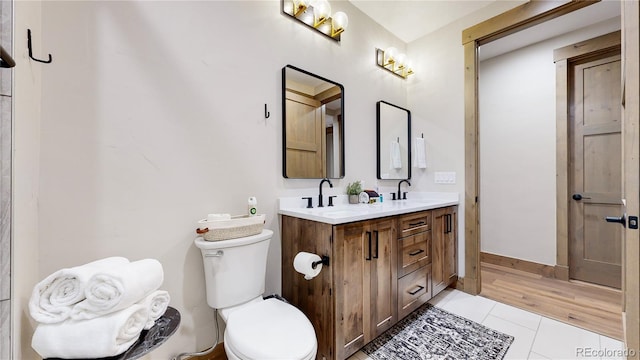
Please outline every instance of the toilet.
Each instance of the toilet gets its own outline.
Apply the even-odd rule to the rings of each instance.
[[[273,232],[265,228],[260,234],[241,238],[217,241],[207,241],[202,238],[196,238],[195,244],[202,252],[206,286],[207,302],[210,307],[217,309],[226,326],[224,337],[224,347],[228,359],[239,360],[308,360],[315,359],[317,348],[316,334],[310,321],[299,309],[277,298],[263,299],[268,248]]]

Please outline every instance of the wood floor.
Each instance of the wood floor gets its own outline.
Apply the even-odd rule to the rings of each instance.
[[[482,290],[481,295],[499,302],[529,311],[619,340],[623,340],[622,317],[621,313],[622,305],[622,296],[621,291],[595,285],[572,281],[568,282],[544,277],[539,275],[486,263],[482,263]]]

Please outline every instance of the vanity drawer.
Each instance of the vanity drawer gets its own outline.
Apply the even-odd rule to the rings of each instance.
[[[401,216],[399,220],[400,238],[408,236],[413,234],[431,229],[431,211],[423,211],[425,212],[420,212]]]
[[[431,298],[431,266],[430,264],[403,277],[398,280],[398,319],[401,319],[419,307]]]
[[[431,231],[426,231],[400,239],[399,238],[398,250],[398,276],[399,278],[428,264],[431,262]]]

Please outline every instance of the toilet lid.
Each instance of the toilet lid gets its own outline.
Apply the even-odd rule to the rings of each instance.
[[[234,312],[230,314],[226,324],[225,345],[230,347],[235,354],[246,359],[307,359],[316,349],[317,343],[314,329],[307,317],[299,310],[293,306],[275,298],[270,298]]]

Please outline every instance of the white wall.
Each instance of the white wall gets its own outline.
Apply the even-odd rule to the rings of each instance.
[[[176,335],[153,353],[152,358],[166,358],[183,351],[201,350],[213,344],[214,330],[213,311],[206,304],[201,252],[193,245],[196,221],[211,212],[245,213],[247,197],[257,196],[259,211],[268,214],[266,227],[274,230],[267,270],[267,293],[280,292],[280,237],[276,199],[281,196],[316,196],[319,180],[294,180],[282,178],[281,68],[289,63],[345,85],[346,178],[334,181],[334,189],[325,189],[325,194],[341,194],[348,182],[359,179],[375,183],[375,102],[382,99],[405,107],[407,83],[375,67],[375,47],[394,45],[402,50],[405,45],[346,2],[332,2],[335,11],[342,10],[349,14],[349,27],[338,44],[280,14],[280,1],[120,2],[43,2],[41,54],[53,53],[53,64],[26,64],[42,71],[42,123],[40,133],[40,168],[16,172],[39,184],[38,214],[30,219],[39,227],[39,256],[38,279],[58,269],[113,255],[122,255],[132,260],[155,257],[164,265],[165,277],[163,288],[171,292],[171,304],[182,312],[182,323]],[[30,146],[38,153],[38,144],[19,139],[15,146]],[[34,255],[18,257],[17,262],[34,261]],[[271,117],[264,120],[264,103],[268,104]],[[22,285],[33,288],[35,278]],[[18,34],[25,30],[17,24]]]
[[[37,356],[30,347],[31,338],[34,329],[33,322],[28,314],[27,304],[34,284],[42,276],[38,272],[39,242],[38,211],[40,148],[41,86],[41,65],[30,61],[27,55],[27,28],[31,29],[34,40],[41,39],[41,1],[15,1],[14,6],[14,57],[16,64],[14,70],[13,168],[12,259],[12,329],[13,359],[33,359]],[[33,50],[35,54],[41,54],[41,40],[33,41]]]
[[[481,250],[486,252],[549,265],[556,265],[556,172],[555,67],[552,50],[620,29],[620,18],[615,18],[595,25],[522,48],[481,62],[479,74],[480,189],[481,235]]]
[[[464,253],[465,249],[464,244],[465,237],[464,224],[464,178],[465,174],[464,155],[464,58],[461,31],[516,6],[523,1],[497,1],[466,17],[409,44],[407,56],[413,61],[415,74],[410,77],[408,92],[408,107],[412,113],[412,133],[415,138],[424,133],[426,145],[427,169],[412,169],[412,189],[418,187],[426,191],[459,192],[461,201],[458,213],[458,275],[464,277],[465,272]],[[456,172],[456,184],[434,184],[434,173],[439,171]]]

